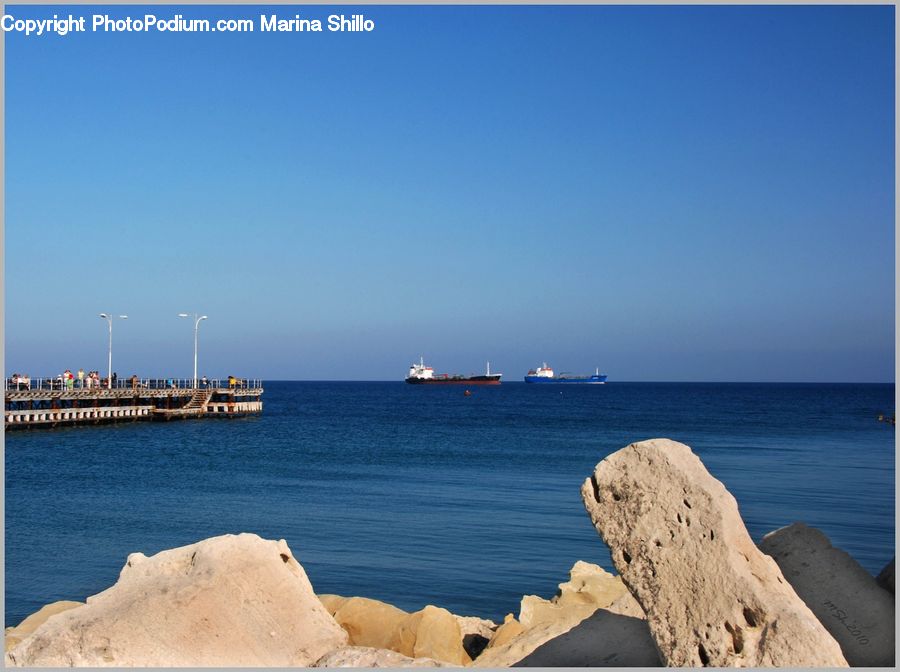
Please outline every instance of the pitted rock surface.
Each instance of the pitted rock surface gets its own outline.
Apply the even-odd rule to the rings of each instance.
[[[721,482],[712,477],[688,446],[665,438],[632,444],[602,460],[582,486],[582,498],[594,525],[611,550],[612,559],[620,575],[645,612],[650,629],[664,663],[669,666],[753,666],[840,667],[848,665],[838,645],[786,581],[775,562],[756,548],[747,532],[734,499]]]

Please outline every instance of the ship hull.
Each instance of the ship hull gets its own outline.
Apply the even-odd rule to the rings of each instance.
[[[420,378],[410,377],[405,379],[405,383],[419,385],[500,385],[500,374],[496,375],[485,375],[469,377],[459,377],[455,376],[451,377]]]
[[[525,376],[524,379],[526,383],[541,384],[605,384],[607,379],[607,375],[601,375],[561,377]]]

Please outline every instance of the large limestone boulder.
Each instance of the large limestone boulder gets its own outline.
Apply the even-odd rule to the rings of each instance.
[[[688,446],[670,440],[658,439],[633,444],[603,459],[582,486],[582,498],[595,527],[611,549],[613,561],[626,585],[641,605],[664,663],[669,666],[759,666],[836,667],[848,665],[837,643],[787,583],[773,559],[760,552],[749,537],[733,497],[718,480],[712,477]]]
[[[463,647],[463,637],[455,616],[445,609],[429,605],[423,609],[408,615],[394,632],[393,636],[387,648],[412,658],[428,657],[457,665],[467,665],[471,663],[471,659]]]
[[[366,647],[344,647],[330,652],[317,661],[313,667],[330,668],[364,667],[369,668],[435,667],[451,667],[450,665],[428,658],[411,658],[391,650]]]
[[[5,650],[8,651],[14,646],[24,639],[32,634],[35,630],[52,616],[83,605],[85,603],[74,601],[58,601],[44,606],[38,611],[28,616],[18,625],[14,627],[7,628],[5,632]]]
[[[7,653],[7,663],[25,666],[140,666],[159,667],[240,666],[310,666],[329,651],[345,645],[348,637],[316,598],[305,573],[284,541],[270,541],[251,534],[220,536],[146,557],[138,552],[129,556],[116,585],[88,599],[86,605],[55,615]]]
[[[759,545],[761,550],[774,558],[788,582],[840,645],[846,659],[852,667],[893,667],[895,652],[895,609],[893,596],[878,585],[873,577],[843,550],[833,547],[824,533],[801,523],[796,523],[765,535]]]

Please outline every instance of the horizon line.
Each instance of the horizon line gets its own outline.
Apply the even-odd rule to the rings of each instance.
[[[602,385],[619,384],[774,384],[795,385],[800,384],[813,385],[896,385],[896,381],[790,381],[777,380],[773,381],[763,380],[632,380],[619,380],[617,381],[607,381]],[[273,378],[269,379],[261,377],[262,382],[295,382],[344,383],[375,383],[406,382],[402,379],[279,379]],[[501,385],[517,383],[526,384],[524,380],[509,380],[500,382]]]

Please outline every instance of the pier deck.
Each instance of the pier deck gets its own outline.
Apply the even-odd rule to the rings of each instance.
[[[216,384],[204,387],[170,387],[154,382],[125,388],[120,380],[116,388],[58,389],[48,386],[38,389],[6,389],[5,394],[5,429],[31,428],[127,421],[179,419],[213,417],[232,417],[261,413],[263,388],[260,381],[243,381],[233,386]]]

